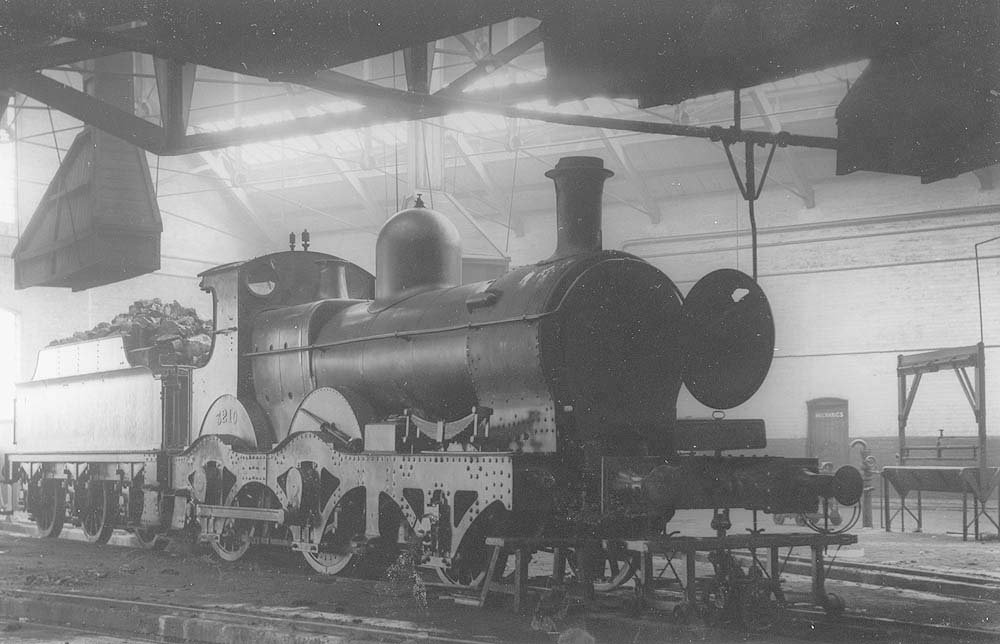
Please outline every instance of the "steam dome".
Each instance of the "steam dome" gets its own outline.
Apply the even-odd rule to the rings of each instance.
[[[418,199],[418,206],[401,211],[384,224],[379,234],[376,246],[376,301],[384,303],[404,294],[418,290],[456,286],[461,283],[461,240],[457,228],[446,216],[421,206]]]

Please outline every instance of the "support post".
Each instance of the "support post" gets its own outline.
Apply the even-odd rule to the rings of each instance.
[[[501,547],[493,544],[489,563],[486,572],[481,593],[479,606],[484,608],[488,600],[488,597],[493,585],[493,578],[495,574],[498,561],[500,555]]]
[[[528,569],[528,564],[530,560],[530,556],[524,547],[517,547],[515,551],[515,568],[514,591],[514,609],[515,613],[520,613],[526,605],[527,595]]]
[[[969,525],[967,516],[968,510],[968,493],[965,491],[963,491],[962,496],[962,507],[963,541],[967,541],[968,531],[968,525]]]
[[[883,473],[882,478],[882,495],[884,522],[884,527],[886,532],[891,532],[891,520],[890,507],[891,503],[889,487],[889,482]]]
[[[564,548],[556,547],[553,554],[553,569],[552,580],[555,585],[563,585],[565,575],[566,559],[566,552]]]
[[[979,431],[979,484],[981,488],[986,478],[986,468],[989,464],[986,458],[986,347],[981,340],[976,346],[976,427]]]
[[[653,556],[651,551],[647,549],[642,552],[641,561],[642,587],[642,599],[649,600],[653,599]]]
[[[690,544],[684,551],[685,557],[686,575],[685,573],[686,580],[685,594],[689,605],[694,606],[697,600],[696,589],[695,554],[694,544]]]
[[[785,600],[783,592],[781,589],[780,572],[780,558],[778,545],[769,547],[769,565],[772,587],[772,591],[775,598],[779,603],[784,604]]]
[[[979,529],[979,523],[980,507],[978,495],[974,493],[973,495],[974,527],[974,540],[978,542],[980,538]]]
[[[898,389],[898,453],[899,465],[905,465],[905,431],[907,420],[907,389],[906,374],[898,371],[902,364],[902,355],[897,355]]]
[[[579,578],[582,585],[582,593],[585,600],[589,601],[594,599],[595,593],[593,583],[592,567],[598,558],[597,548],[592,544],[588,542],[581,545],[577,552],[579,571]]]
[[[922,532],[922,491],[918,489],[917,492],[917,523],[916,532]]]
[[[820,545],[812,545],[812,592],[814,603],[819,606],[826,606],[825,580],[825,571],[823,551],[824,546]]]

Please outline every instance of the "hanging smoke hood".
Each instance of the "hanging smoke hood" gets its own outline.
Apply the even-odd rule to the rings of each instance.
[[[15,288],[20,289],[36,286],[65,287],[78,291],[124,280],[160,269],[160,238],[162,224],[144,151],[91,127],[86,127],[73,142],[13,252],[15,267]]]

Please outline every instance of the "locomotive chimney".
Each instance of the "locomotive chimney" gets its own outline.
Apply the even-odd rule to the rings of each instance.
[[[549,261],[581,253],[602,250],[602,198],[604,181],[614,173],[604,168],[603,159],[596,157],[576,156],[561,158],[555,168],[545,173],[546,177],[553,179],[556,191],[557,229],[557,249]]]

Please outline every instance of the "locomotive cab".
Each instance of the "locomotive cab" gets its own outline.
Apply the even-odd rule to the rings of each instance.
[[[211,269],[200,274],[202,289],[212,294],[216,326],[211,354],[207,364],[193,373],[192,427],[200,427],[196,434],[230,434],[263,449],[282,437],[258,399],[251,361],[261,350],[272,351],[276,344],[283,350],[288,348],[291,331],[297,331],[304,314],[322,316],[330,308],[315,304],[331,296],[343,299],[370,299],[374,293],[374,278],[360,267],[334,256],[310,251],[285,251]],[[285,391],[267,392],[275,401],[299,398],[313,388]],[[271,381],[265,372],[257,378],[262,385]]]

